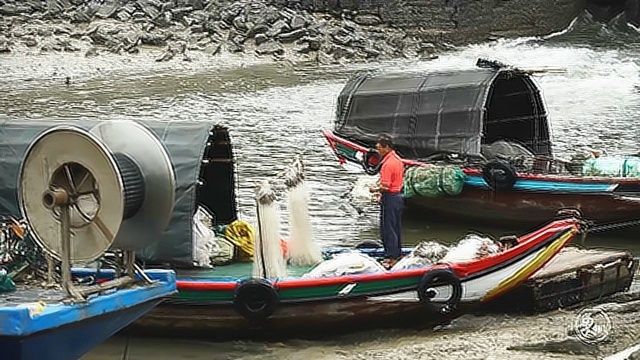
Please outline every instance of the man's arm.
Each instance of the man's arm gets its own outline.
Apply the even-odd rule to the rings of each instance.
[[[375,186],[370,186],[369,188],[370,192],[380,192],[380,193],[389,191],[389,185],[383,184],[381,179],[377,185]]]
[[[389,187],[387,185],[379,184],[377,185],[379,186],[373,186],[369,188],[369,191],[374,192],[385,192],[389,191]]]

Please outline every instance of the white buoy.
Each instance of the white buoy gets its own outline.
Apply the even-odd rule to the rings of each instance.
[[[288,245],[288,259],[291,264],[303,266],[316,264],[322,260],[322,255],[319,247],[313,240],[313,233],[310,221],[308,205],[308,188],[304,180],[303,167],[301,159],[298,155],[294,160],[290,170],[287,172],[285,182],[288,189],[288,193],[290,221],[290,231]]]
[[[255,244],[255,251],[253,265],[253,274],[255,277],[270,278],[279,278],[286,277],[287,273],[286,262],[283,253],[280,241],[280,219],[275,204],[275,196],[267,180],[258,184],[257,193],[257,228]]]

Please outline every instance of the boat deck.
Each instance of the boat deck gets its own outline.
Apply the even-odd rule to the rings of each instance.
[[[556,309],[582,305],[591,302],[597,302],[616,293],[627,291],[632,284],[637,271],[639,261],[629,251],[613,249],[583,249],[573,246],[564,249],[541,270],[513,291],[487,305],[485,309],[490,311],[511,312],[539,313]]]
[[[68,297],[59,287],[48,289],[44,288],[35,283],[28,285],[21,284],[16,286],[17,290],[0,294],[0,337],[17,337],[26,336],[50,329],[73,324],[92,318],[97,318],[109,313],[113,313],[141,307],[153,307],[165,297],[176,293],[175,275],[173,271],[165,270],[149,270],[145,272],[154,282],[150,284],[140,284],[124,288],[106,290],[98,294],[89,295],[85,301],[69,303],[64,300]],[[73,272],[79,274],[96,274],[94,269],[78,269]]]
[[[216,266],[210,269],[182,269],[176,271],[178,280],[206,280],[215,281],[236,280],[240,278],[251,277],[252,275],[253,262],[237,262],[218,266]],[[299,277],[310,270],[314,266],[296,266],[288,265],[288,275],[291,277]]]
[[[584,268],[612,263],[628,258],[632,256],[629,251],[612,249],[584,249],[574,246],[569,246],[565,248],[542,269],[530,279],[537,280],[550,278],[573,272],[577,268]]]
[[[39,287],[21,284],[16,284],[16,291],[4,293],[0,293],[0,308],[7,307],[13,307],[35,302],[42,301],[46,303],[57,303],[62,301],[66,296],[62,290],[58,288],[47,289]]]

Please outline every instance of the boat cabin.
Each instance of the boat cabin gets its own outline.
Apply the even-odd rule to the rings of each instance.
[[[372,148],[379,133],[386,133],[392,136],[397,149],[405,158],[420,160],[439,153],[452,153],[474,156],[482,155],[484,145],[489,145],[499,140],[504,140],[523,146],[534,155],[552,156],[550,133],[546,108],[539,90],[529,73],[516,69],[499,66],[485,66],[472,69],[413,74],[375,76],[371,75],[358,76],[348,81],[339,96],[334,131],[336,135]]]

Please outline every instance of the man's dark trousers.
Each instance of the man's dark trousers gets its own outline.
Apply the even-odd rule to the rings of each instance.
[[[401,253],[401,219],[404,206],[404,200],[401,193],[390,193],[384,192],[381,197],[380,228],[380,234],[383,242],[386,258],[399,258]]]

